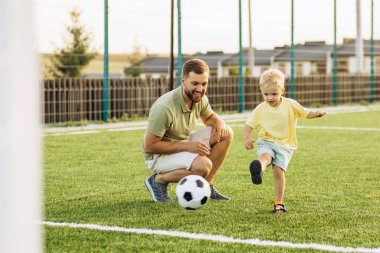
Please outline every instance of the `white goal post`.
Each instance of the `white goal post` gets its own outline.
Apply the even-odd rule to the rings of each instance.
[[[34,1],[14,0],[0,0],[0,128],[0,252],[6,253],[21,252],[41,252],[42,248],[40,226],[41,215],[40,186],[41,177],[40,164],[40,138],[39,115],[39,89],[37,55],[34,49],[33,40],[34,27],[33,16]]]

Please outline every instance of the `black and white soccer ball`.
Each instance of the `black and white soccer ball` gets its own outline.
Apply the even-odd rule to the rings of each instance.
[[[181,179],[178,183],[176,189],[176,195],[178,199],[179,204],[186,209],[194,210],[203,207],[208,201],[210,197],[211,193],[210,185],[203,177],[195,175],[190,175]]]

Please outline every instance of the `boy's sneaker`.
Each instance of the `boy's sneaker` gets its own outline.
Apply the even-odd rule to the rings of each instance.
[[[169,196],[167,191],[168,189],[168,184],[159,183],[155,181],[155,174],[153,174],[153,175],[145,179],[145,184],[147,188],[150,192],[154,201],[157,202],[171,202],[172,200]]]
[[[273,212],[277,214],[285,214],[286,212],[286,208],[284,204],[274,204],[274,208]]]
[[[255,184],[261,184],[262,182],[261,171],[262,173],[261,164],[258,160],[253,160],[255,161],[252,161],[249,168],[250,170],[251,175],[251,179],[254,185]]]
[[[210,185],[211,191],[210,199],[219,200],[230,200],[230,197],[223,195],[212,185]]]

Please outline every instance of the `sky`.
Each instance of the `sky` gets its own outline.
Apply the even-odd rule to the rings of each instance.
[[[137,45],[143,52],[151,54],[170,54],[170,0],[108,0],[109,10],[109,53],[131,53]],[[221,50],[227,53],[237,52],[239,48],[239,15],[238,0],[182,0],[181,4],[182,28],[182,53],[191,53]],[[64,40],[67,36],[66,28],[70,23],[69,13],[74,7],[82,11],[81,20],[87,30],[93,37],[92,48],[102,53],[104,49],[104,0],[35,0],[35,37],[34,42],[36,49],[40,52],[51,52],[56,48],[62,46]],[[291,0],[251,0],[252,30],[252,45],[259,49],[268,49],[290,43],[291,37]],[[303,43],[307,41],[322,40],[333,44],[333,0],[294,0],[294,43]],[[337,42],[342,44],[343,38],[356,38],[356,0],[337,0]],[[370,0],[361,0],[362,30],[362,37],[370,40]],[[242,33],[243,47],[249,47],[248,0],[242,0]],[[374,13],[374,39],[380,39],[380,2],[374,0],[375,4]],[[175,35],[174,46],[177,53],[177,0],[175,0],[175,24],[174,29]]]

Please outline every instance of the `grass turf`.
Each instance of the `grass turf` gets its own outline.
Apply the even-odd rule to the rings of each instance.
[[[359,247],[380,248],[379,206],[380,202],[380,174],[378,170],[380,143],[380,133],[376,131],[327,130],[303,128],[297,130],[299,148],[294,155],[287,172],[287,187],[285,197],[288,213],[282,217],[271,214],[274,196],[273,179],[269,168],[264,175],[262,185],[256,186],[251,184],[248,168],[249,162],[256,157],[256,151],[246,151],[243,146],[242,127],[231,124],[235,132],[235,138],[230,152],[221,170],[217,175],[215,184],[221,192],[233,198],[228,202],[210,201],[204,208],[194,211],[183,210],[177,203],[154,203],[144,185],[143,181],[150,173],[143,164],[140,142],[144,131],[102,132],[96,134],[47,136],[44,140],[44,221],[88,223],[131,228],[145,228],[183,231],[195,233],[215,234],[238,238],[258,238],[264,240],[325,244],[348,247]],[[305,250],[255,246],[239,244],[227,244],[222,243],[148,235],[141,235],[68,228],[45,227],[45,252],[126,252],[130,251],[143,252],[233,252],[244,251],[267,252],[305,252]],[[322,119],[300,120],[299,125],[354,127],[380,127],[380,111],[367,112],[328,115]],[[174,184],[169,193],[174,197]]]

